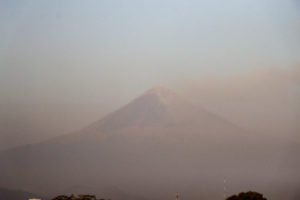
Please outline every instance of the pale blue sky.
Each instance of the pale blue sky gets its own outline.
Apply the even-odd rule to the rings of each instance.
[[[258,69],[278,67],[285,68],[299,65],[300,57],[300,2],[295,0],[233,0],[181,1],[177,0],[121,1],[110,0],[104,1],[37,1],[27,1],[1,0],[0,5],[0,78],[1,106],[7,108],[10,113],[14,110],[27,109],[23,113],[34,112],[37,108],[40,113],[54,112],[62,108],[69,109],[70,116],[76,106],[87,112],[96,107],[107,111],[126,102],[150,87],[160,84],[172,87],[177,80],[197,80],[210,75],[226,75],[244,73]]]
[[[46,78],[50,81],[90,81],[97,77],[99,83],[114,84],[148,82],[143,85],[147,86],[184,76],[188,78],[196,79],[208,73],[238,73],[242,71],[265,67],[287,67],[298,63],[300,52],[300,5],[295,1],[278,0],[220,1],[113,1],[1,1],[0,19],[1,29],[1,45],[0,49],[1,63],[1,74],[7,76],[12,82],[16,79],[27,77],[28,83],[33,80],[43,82]]]

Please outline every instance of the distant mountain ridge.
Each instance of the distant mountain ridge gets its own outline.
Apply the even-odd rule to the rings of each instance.
[[[13,190],[2,188],[0,188],[0,200],[26,200],[30,198],[40,198],[40,196],[31,193],[18,190]]]

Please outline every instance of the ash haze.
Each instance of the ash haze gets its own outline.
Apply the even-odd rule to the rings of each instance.
[[[217,77],[222,79],[233,76],[237,78],[236,85],[242,85],[240,76],[248,76],[255,81],[257,75],[250,75],[278,68],[283,71],[299,66],[300,42],[299,38],[300,32],[300,24],[299,1],[278,1],[256,0],[254,1],[95,1],[48,1],[44,2],[32,1],[1,1],[0,6],[0,41],[0,85],[1,99],[0,103],[1,135],[1,150],[21,144],[35,142],[57,135],[76,130],[103,116],[129,101],[144,91],[156,85],[163,85],[180,93],[179,88],[189,87],[188,91],[211,77],[210,83],[219,81]],[[184,88],[183,95],[188,99],[194,101],[199,97],[198,91],[186,93]],[[225,104],[233,104],[227,97],[217,96]],[[215,105],[200,105],[212,107],[215,111]],[[225,116],[232,115],[231,110]],[[287,109],[295,110],[297,108],[291,107]]]
[[[147,1],[55,1],[4,1],[0,2],[0,149],[0,187],[18,189],[47,196],[63,192],[97,192],[119,199],[166,199],[172,199],[176,193],[182,191],[187,199],[204,198],[218,198],[223,175],[231,176],[232,192],[249,189],[261,190],[272,199],[299,199],[300,178],[298,174],[300,137],[300,4],[298,0],[199,1],[157,0]],[[63,178],[59,177],[62,185],[56,184],[55,174],[62,176],[71,163],[76,166]],[[39,177],[33,177],[36,171],[28,166],[28,162],[37,162]],[[73,153],[77,154],[70,158],[70,164],[63,161]],[[86,168],[80,166],[77,160],[88,163]],[[122,168],[109,169],[112,164],[119,164]],[[108,151],[99,155],[100,160],[95,159],[98,151]],[[223,145],[217,145],[224,137],[231,141],[224,140]],[[129,168],[129,162],[137,163],[135,167]],[[93,165],[102,165],[106,160],[108,164],[98,168]],[[97,179],[103,179],[108,184],[99,183]],[[211,146],[204,142],[216,141]],[[74,177],[77,172],[81,172],[81,177]],[[60,164],[53,168],[53,161]],[[141,150],[141,154],[135,154],[135,150]],[[234,155],[242,160],[233,160]],[[182,160],[187,166],[177,163]],[[120,155],[113,152],[125,151]],[[155,163],[153,169],[147,166]],[[142,156],[150,156],[148,161]],[[176,150],[175,145],[183,146]],[[68,150],[62,144],[68,145]],[[133,154],[128,156],[124,152]],[[162,151],[151,150],[156,148]]]

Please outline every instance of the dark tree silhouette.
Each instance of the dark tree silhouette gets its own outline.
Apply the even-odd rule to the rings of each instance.
[[[56,197],[51,200],[74,200],[72,199],[73,195],[69,196],[65,195],[60,195]]]
[[[98,200],[95,195],[82,195],[74,196],[73,194],[69,196],[65,195],[60,195],[52,199],[53,200]],[[102,198],[102,199],[99,200],[106,200]]]
[[[240,193],[237,195],[233,195],[227,198],[226,200],[267,200],[263,195],[257,192],[250,191],[248,192],[244,192]]]

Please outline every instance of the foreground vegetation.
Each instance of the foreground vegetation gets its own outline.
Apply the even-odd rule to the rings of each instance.
[[[52,199],[53,200],[106,200],[102,198],[101,199],[97,199],[95,195],[80,195],[76,196],[72,194],[72,195],[69,196],[65,195],[60,195]],[[111,199],[106,199],[109,200]]]
[[[257,192],[250,191],[248,192],[244,192],[240,193],[237,195],[233,195],[227,198],[226,200],[267,200],[263,195]],[[104,200],[106,199],[100,198],[102,199],[97,199],[95,195],[80,195],[76,196],[72,194],[72,195],[69,196],[65,195],[60,195],[52,199],[53,200]],[[109,199],[108,199],[107,200],[111,200]]]
[[[227,198],[226,200],[267,200],[263,195],[257,192],[250,191],[248,192],[244,192],[240,193],[237,195],[233,195]]]

